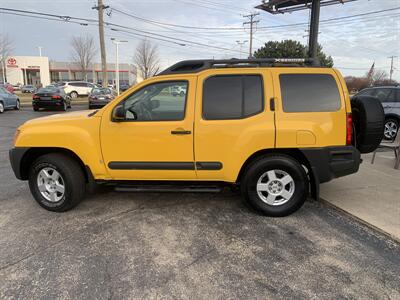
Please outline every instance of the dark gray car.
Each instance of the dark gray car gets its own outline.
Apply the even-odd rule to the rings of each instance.
[[[372,96],[378,98],[381,102],[385,112],[385,125],[384,138],[388,140],[393,140],[396,136],[399,129],[400,121],[400,87],[388,86],[378,87],[367,88],[359,92],[357,95],[363,95]]]
[[[36,91],[36,87],[32,85],[25,85],[21,87],[21,92],[24,93],[34,93]]]

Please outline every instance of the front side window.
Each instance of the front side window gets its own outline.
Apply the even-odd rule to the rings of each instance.
[[[148,85],[132,94],[115,108],[123,106],[126,121],[176,121],[184,119],[188,87],[188,82],[184,81],[167,81]]]
[[[262,77],[259,75],[218,75],[209,78],[204,81],[203,88],[203,119],[208,120],[241,119],[254,115],[262,111],[264,106]]]
[[[280,82],[281,92],[284,112],[329,112],[338,111],[341,106],[341,101],[339,92],[335,78],[328,74],[282,74],[279,76]]]

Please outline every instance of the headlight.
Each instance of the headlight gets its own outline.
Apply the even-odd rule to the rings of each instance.
[[[17,129],[14,135],[13,141],[14,147],[15,145],[20,133],[20,131],[21,130]]]

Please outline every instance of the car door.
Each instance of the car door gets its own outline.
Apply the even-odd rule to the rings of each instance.
[[[100,137],[104,162],[111,177],[120,180],[142,180],[146,179],[159,180],[179,180],[184,179],[195,180],[196,176],[194,165],[193,142],[193,115],[196,86],[195,76],[187,76],[183,77],[173,77],[167,80],[160,80],[154,79],[140,85],[130,94],[116,104],[106,107],[102,117]],[[177,86],[186,86],[188,92],[183,96],[172,96],[172,90]],[[113,117],[118,109],[123,111],[124,118],[117,120]]]
[[[381,102],[385,112],[385,114],[390,114],[393,108],[394,103],[395,99],[395,90],[391,88],[375,88],[374,87],[373,92],[371,95],[375,97]]]
[[[12,105],[12,94],[4,88],[0,88],[2,89],[2,96],[4,103],[4,107],[7,108],[11,107]]]
[[[252,68],[238,68],[227,71],[215,69],[204,71],[198,76],[195,122],[195,150],[196,170],[198,179],[235,182],[242,166],[249,157],[258,151],[265,149],[273,149],[275,145],[275,134],[274,113],[267,104],[273,96],[272,78],[269,70]]]
[[[4,102],[3,103],[4,108],[7,108],[8,106],[8,95],[6,91],[3,87],[0,87],[0,101]]]

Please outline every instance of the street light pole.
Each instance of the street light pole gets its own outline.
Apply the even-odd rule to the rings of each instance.
[[[114,38],[111,38],[112,42],[116,45],[116,64],[115,68],[116,70],[116,74],[115,78],[116,84],[117,95],[121,94],[120,93],[119,76],[119,44],[124,42],[128,42],[125,40],[118,40]]]
[[[42,57],[42,48],[44,47],[41,46],[36,47],[39,49],[39,56]]]
[[[243,45],[248,42],[248,40],[244,40],[244,41],[237,40],[236,42],[240,47],[240,49],[241,57],[243,53],[242,50]]]

